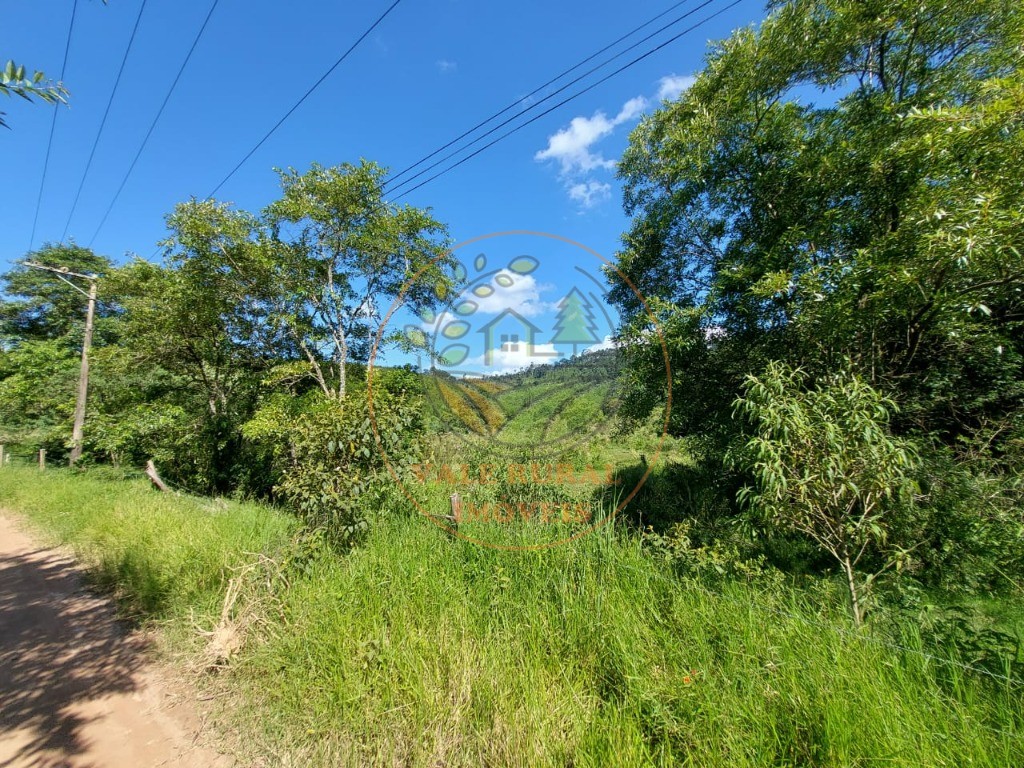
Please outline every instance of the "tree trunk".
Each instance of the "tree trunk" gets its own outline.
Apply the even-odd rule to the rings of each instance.
[[[346,392],[346,376],[347,346],[345,334],[339,323],[336,339],[337,343],[337,355],[339,371],[338,400],[340,401],[344,399]]]
[[[846,574],[851,601],[851,607],[855,626],[859,628],[862,626],[863,618],[863,614],[857,587],[853,568],[849,555],[844,555],[842,563]]]

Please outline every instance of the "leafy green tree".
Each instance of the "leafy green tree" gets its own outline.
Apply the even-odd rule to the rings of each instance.
[[[1020,431],[1024,399],[1024,311],[1021,209],[1024,179],[1019,159],[1022,146],[1021,4],[1005,0],[952,4],[935,0],[791,0],[772,4],[770,17],[757,29],[741,29],[711,51],[706,67],[683,97],[641,121],[620,166],[627,211],[634,218],[617,265],[650,302],[669,335],[674,430],[708,433],[729,425],[729,405],[748,375],[773,359],[787,360],[820,375],[850,360],[868,381],[901,403],[895,427],[935,433],[950,445],[998,423],[994,452]],[[611,293],[626,319],[633,403],[656,407],[667,384],[645,310],[628,286],[619,283]]]
[[[66,343],[63,338],[48,340],[31,340],[23,342],[11,349],[0,351],[0,444],[22,446],[28,452],[45,447],[54,459],[64,452],[70,439],[79,365],[79,352]]]
[[[290,459],[277,490],[292,505],[311,528],[324,531],[332,542],[343,547],[352,543],[366,530],[374,513],[402,504],[395,493],[394,473],[405,476],[418,457],[423,429],[421,401],[407,392],[394,393],[385,387],[374,390],[372,418],[365,389],[349,391],[343,401],[319,395],[316,403],[295,422],[289,434]]]
[[[747,376],[744,395],[735,402],[736,410],[752,422],[754,434],[737,460],[750,470],[757,484],[744,489],[740,497],[774,524],[805,535],[838,562],[843,571],[849,592],[853,619],[859,627],[863,621],[871,588],[879,574],[898,564],[907,556],[907,548],[896,547],[890,534],[901,508],[913,503],[916,485],[912,476],[918,464],[917,453],[909,442],[893,436],[887,426],[895,404],[855,375],[842,374],[807,389],[805,372],[772,362],[761,376]],[[867,574],[860,572],[870,561],[879,566]]]
[[[24,446],[25,451],[43,447],[56,459],[64,453],[71,436],[73,411],[87,303],[80,280],[62,279],[52,272],[35,269],[19,264],[0,278],[3,282],[3,296],[0,302],[0,442]],[[112,267],[108,259],[72,243],[59,245],[48,244],[26,256],[27,260],[83,274],[104,274]],[[97,306],[95,344],[101,346],[116,338],[117,313],[105,302]]]
[[[384,168],[364,160],[358,165],[345,164],[328,169],[315,164],[304,175],[292,169],[280,172],[284,196],[265,210],[265,218],[272,235],[261,280],[268,304],[273,305],[273,319],[304,355],[322,391],[330,398],[344,399],[346,391],[346,364],[351,358],[366,360],[390,303],[399,299],[414,312],[438,306],[453,293],[455,260],[448,252],[447,230],[426,210],[392,205],[383,200]]]
[[[109,291],[124,311],[124,330],[136,366],[162,370],[178,383],[172,402],[185,409],[192,419],[189,433],[192,444],[176,455],[174,478],[201,490],[223,491],[232,489],[242,451],[240,428],[254,409],[260,374],[270,366],[273,356],[280,353],[268,331],[265,309],[236,276],[250,263],[251,245],[257,224],[253,217],[213,201],[191,202],[179,205],[167,221],[172,234],[164,244],[168,252],[165,265],[156,265],[137,259],[113,273],[107,281]]]
[[[0,338],[15,344],[22,341],[55,339],[67,336],[74,329],[84,326],[86,300],[81,292],[52,272],[31,268],[20,264],[2,276],[4,297],[0,305]],[[111,270],[111,261],[87,248],[71,244],[48,244],[26,255],[25,260],[82,274],[103,274]],[[114,314],[107,303],[97,305],[97,323]]]

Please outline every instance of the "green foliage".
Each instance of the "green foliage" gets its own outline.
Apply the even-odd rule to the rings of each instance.
[[[741,499],[770,523],[802,533],[831,555],[845,570],[855,623],[861,625],[873,580],[884,570],[900,563],[914,546],[892,540],[893,517],[913,502],[918,457],[913,445],[889,433],[888,420],[896,405],[855,375],[843,373],[807,389],[805,372],[772,362],[761,377],[748,376],[744,396],[736,401],[736,409],[752,423],[754,434],[736,461],[753,475],[756,485],[742,489]],[[873,560],[882,564],[864,578],[857,570]]]
[[[305,765],[563,765],[752,766],[804,764],[844,766],[882,762],[891,765],[1017,765],[1024,759],[1024,713],[1019,688],[950,665],[980,658],[977,653],[948,657],[936,638],[925,645],[909,626],[898,650],[883,636],[849,632],[844,616],[757,573],[742,575],[739,563],[725,548],[682,557],[687,579],[676,580],[643,543],[609,530],[545,552],[504,552],[449,539],[418,517],[391,516],[369,531],[363,546],[340,558],[315,535],[292,544],[293,518],[255,505],[156,494],[139,481],[113,481],[78,472],[0,469],[0,501],[75,547],[98,581],[114,590],[132,615],[158,619],[155,629],[195,650],[195,625],[210,626],[219,618],[227,579],[254,562],[253,552],[272,557],[271,572],[283,578],[265,579],[242,651],[217,679],[216,690],[246,748],[239,762],[255,764],[286,754]],[[709,573],[719,586],[713,593],[703,585]],[[718,577],[718,566],[743,578]]]
[[[922,500],[909,524],[914,530],[900,535],[921,541],[922,545],[915,550],[912,571],[923,585],[958,594],[999,594],[1024,582],[1024,486],[1019,475],[1006,473],[982,458],[964,462],[945,446],[934,446],[922,452],[921,484]]]
[[[776,3],[760,28],[739,30],[712,50],[705,69],[684,96],[645,119],[635,131],[620,167],[632,222],[617,265],[647,299],[666,333],[673,374],[673,430],[730,440],[729,408],[745,377],[777,358],[822,375],[848,358],[871,383],[901,404],[896,430],[921,430],[952,444],[987,424],[1000,426],[993,452],[1018,430],[1024,406],[1021,284],[1024,279],[1019,201],[1024,191],[1020,58],[1021,6],[1009,0],[954,4],[943,1],[867,3],[851,0],[794,0]],[[619,280],[611,295],[623,310],[632,347],[631,405],[648,411],[664,402],[667,383],[653,326],[632,290]]]
[[[24,66],[18,65],[12,60],[8,60],[4,68],[0,70],[0,94],[7,96],[18,96],[30,102],[34,97],[49,103],[66,103],[67,91],[61,83],[54,83],[48,80],[43,72],[35,71],[30,77]],[[4,119],[4,113],[0,111],[0,127],[8,127]]]
[[[31,340],[49,340],[67,337],[69,345],[80,346],[86,310],[86,297],[71,285],[76,279],[63,280],[52,272],[19,265],[2,276],[4,298],[0,306],[0,339],[8,344]],[[71,244],[48,244],[26,255],[25,260],[81,274],[104,274],[112,268],[110,260],[86,248]],[[103,319],[113,314],[106,304],[101,302],[97,307],[98,334],[102,335]],[[78,286],[83,290],[88,286]]]
[[[71,435],[71,416],[73,412],[80,356],[62,339],[25,342],[8,351],[0,351],[0,443],[24,445],[31,452],[41,447],[46,448],[52,457],[57,458],[63,454]]]
[[[284,546],[296,526],[288,516],[258,505],[156,493],[145,478],[111,479],[92,469],[85,473],[51,468],[41,475],[35,468],[0,468],[0,506],[19,511],[47,535],[72,546],[94,583],[117,596],[123,612],[136,619],[179,619],[183,636],[192,633],[194,612],[214,620],[219,616],[225,587],[233,571],[258,552],[272,553]]]
[[[381,389],[373,393],[372,412],[366,392],[350,392],[342,402],[321,397],[295,422],[288,436],[288,463],[277,491],[297,512],[310,528],[322,530],[333,543],[346,547],[364,534],[372,515],[398,505],[392,472],[403,478],[417,457],[422,424],[417,401]]]
[[[416,312],[439,306],[454,291],[454,258],[448,251],[447,229],[426,210],[392,205],[383,200],[384,168],[364,160],[357,166],[346,163],[329,169],[315,164],[303,175],[293,169],[280,172],[283,196],[263,211],[267,229],[260,280],[278,328],[287,335],[307,359],[325,395],[343,398],[346,391],[346,365],[350,358],[367,360],[390,303],[395,301]]]

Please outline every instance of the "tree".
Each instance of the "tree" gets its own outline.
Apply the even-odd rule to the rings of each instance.
[[[908,551],[892,545],[890,533],[901,507],[912,503],[915,487],[912,475],[919,461],[911,443],[892,436],[888,429],[889,416],[896,405],[855,375],[841,374],[807,389],[805,372],[772,362],[761,376],[747,376],[743,396],[736,401],[735,409],[753,424],[754,433],[738,461],[751,469],[756,485],[744,489],[740,497],[772,523],[805,535],[839,562],[846,580],[854,623],[860,627],[865,615],[867,598],[876,577],[901,561]],[[865,576],[860,570],[873,556],[877,567]]]
[[[0,432],[0,442],[17,443],[46,448],[55,458],[67,448],[72,435],[71,409],[75,400],[75,383],[80,365],[73,362],[81,356],[88,300],[81,285],[75,286],[75,278],[63,278],[57,273],[19,265],[2,276],[5,297],[0,302],[0,386],[0,411],[4,427]],[[28,254],[27,259],[55,269],[87,275],[107,272],[111,265],[108,259],[72,243],[59,245],[48,244],[39,250]],[[101,303],[96,314],[96,342],[101,346],[115,333],[115,314],[108,305]]]
[[[62,83],[54,83],[48,80],[43,72],[37,70],[29,77],[24,66],[17,65],[14,61],[8,60],[5,67],[0,72],[0,94],[7,96],[16,95],[30,102],[34,97],[49,103],[66,103],[67,92]],[[7,127],[4,117],[5,113],[0,111],[0,126]]]
[[[398,299],[415,312],[438,306],[453,293],[455,260],[447,251],[447,229],[426,210],[386,203],[383,198],[384,168],[364,160],[358,165],[344,164],[329,169],[315,164],[304,175],[292,169],[280,172],[284,196],[266,209],[264,217],[271,234],[265,244],[262,283],[265,298],[273,307],[273,319],[301,350],[325,396],[342,401],[346,391],[346,365],[351,358],[366,360],[388,304]]]
[[[776,3],[760,29],[741,29],[711,51],[706,68],[681,98],[645,119],[634,132],[620,166],[627,212],[634,217],[617,264],[671,331],[673,430],[705,432],[729,424],[729,403],[742,389],[744,377],[778,358],[822,376],[849,360],[869,382],[900,403],[895,429],[934,432],[951,446],[989,424],[1000,424],[994,452],[1020,431],[1024,403],[1024,228],[1019,204],[1024,188],[1019,36],[1024,12],[1018,2],[991,0],[951,5],[937,0],[792,0]],[[655,362],[657,355],[646,312],[629,286],[620,280],[611,294],[625,320],[626,353],[634,373],[627,401],[655,406],[667,383]]]
[[[282,352],[268,322],[268,310],[238,276],[256,270],[252,247],[260,226],[254,217],[214,201],[192,201],[178,205],[167,221],[172,234],[164,243],[168,253],[165,265],[156,265],[137,259],[109,276],[107,290],[124,312],[124,336],[130,339],[134,364],[164,371],[176,382],[176,391],[166,404],[183,407],[191,419],[188,449],[180,451],[174,466],[174,479],[201,490],[227,491],[233,487],[242,453],[240,426],[251,416],[261,375]]]
[[[592,307],[580,291],[574,287],[569,292],[558,304],[559,310],[554,328],[555,334],[551,340],[551,344],[572,344],[574,356],[577,352],[578,346],[582,344],[593,344],[601,341],[596,335],[597,325],[594,321],[594,317]]]
[[[55,339],[64,337],[83,324],[85,315],[85,300],[81,292],[53,273],[19,265],[2,276],[5,297],[0,306],[0,337],[11,343],[33,340]],[[83,274],[103,274],[111,269],[111,261],[87,248],[70,244],[47,244],[26,256],[26,260]],[[110,317],[112,313],[107,304],[97,306],[97,318]]]

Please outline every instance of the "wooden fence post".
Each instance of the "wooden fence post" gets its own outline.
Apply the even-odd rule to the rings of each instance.
[[[45,470],[46,466],[46,449],[39,449],[38,460],[39,470]]]
[[[2,468],[4,464],[5,456],[5,446],[2,444],[0,444],[0,468]]]
[[[457,529],[462,517],[461,496],[457,493],[453,493],[450,498],[451,504],[451,519]]]

